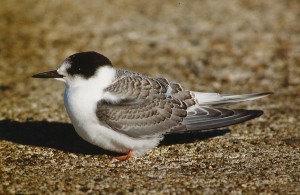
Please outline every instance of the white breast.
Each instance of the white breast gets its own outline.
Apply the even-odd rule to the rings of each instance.
[[[104,89],[112,83],[115,77],[116,72],[113,68],[107,67],[103,67],[97,72],[96,76],[89,79],[88,80],[80,77],[73,78],[72,80],[67,81],[67,87],[65,91],[64,100],[65,106],[69,116],[75,128],[77,133],[84,139],[89,142],[93,142],[96,133],[95,125],[98,129],[101,123],[98,119],[95,113],[96,112],[97,102],[103,98],[104,92],[103,94]]]

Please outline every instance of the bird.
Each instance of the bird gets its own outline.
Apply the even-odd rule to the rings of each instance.
[[[86,141],[103,149],[123,154],[114,158],[121,160],[127,160],[133,156],[141,156],[152,150],[162,141],[165,135],[177,133],[180,135],[187,132],[205,131],[213,129],[218,129],[253,119],[262,115],[263,110],[232,109],[226,108],[226,106],[251,100],[255,100],[271,94],[271,92],[253,93],[238,95],[232,95],[215,93],[191,91],[184,88],[181,84],[173,82],[161,77],[156,78],[124,69],[120,69],[113,66],[111,61],[105,56],[94,51],[86,51],[73,54],[65,59],[61,64],[58,69],[33,75],[34,78],[52,78],[64,82],[66,86],[64,94],[64,105],[77,134]]]

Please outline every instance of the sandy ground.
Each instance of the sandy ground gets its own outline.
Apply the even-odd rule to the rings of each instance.
[[[70,0],[62,1],[2,0],[0,6],[0,194],[29,193],[49,194],[110,192],[115,193],[196,193],[204,194],[227,193],[257,193],[300,194],[300,101],[299,97],[300,85],[300,0],[283,1],[275,0],[171,1],[152,1],[147,3],[135,0],[125,1],[88,1]],[[86,143],[74,132],[63,105],[63,84],[53,80],[36,80],[31,78],[32,74],[57,68],[64,58],[77,51],[95,50],[108,56],[116,67],[124,68],[144,73],[153,76],[163,76],[170,80],[181,82],[186,87],[193,90],[236,94],[243,93],[273,91],[274,95],[255,102],[240,105],[241,108],[261,109],[266,112],[262,117],[242,124],[233,126],[228,130],[194,134],[169,136],[161,145],[143,157],[133,158],[125,162],[112,161],[113,154]]]

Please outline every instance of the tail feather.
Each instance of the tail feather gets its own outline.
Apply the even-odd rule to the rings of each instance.
[[[198,106],[222,106],[227,105],[234,104],[246,101],[255,100],[266,96],[272,94],[271,92],[257,93],[248,94],[238,95],[229,95],[214,93],[209,93],[195,92],[191,92],[194,94],[197,101]]]

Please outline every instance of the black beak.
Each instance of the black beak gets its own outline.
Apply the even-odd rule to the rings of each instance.
[[[55,71],[50,71],[37,74],[36,74],[31,77],[36,78],[63,78],[63,75],[61,75],[56,71],[58,70],[53,70]]]

